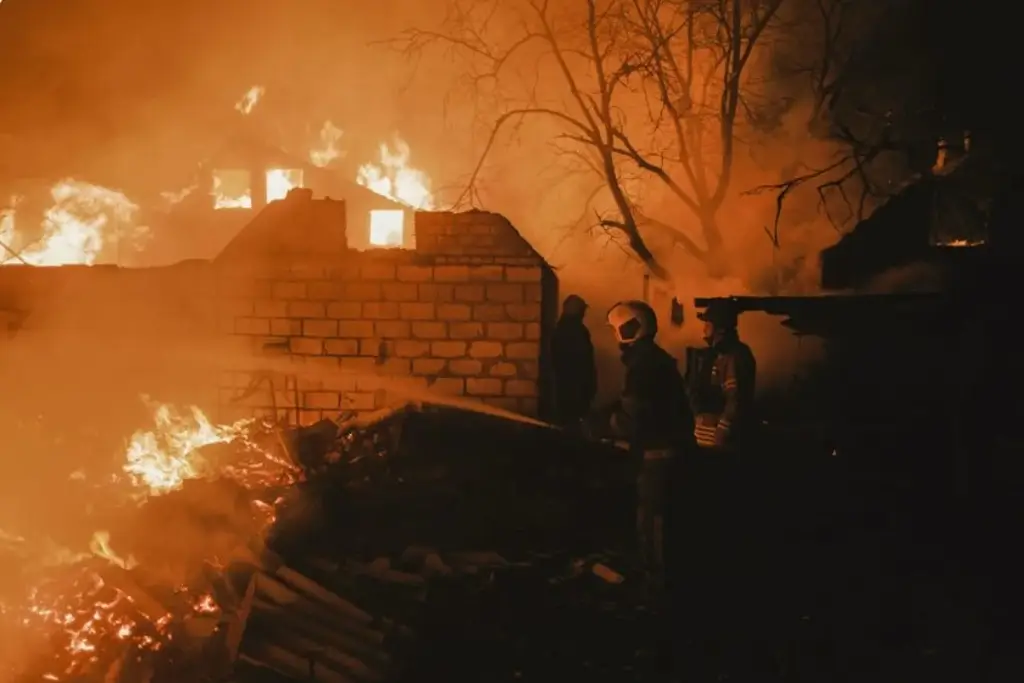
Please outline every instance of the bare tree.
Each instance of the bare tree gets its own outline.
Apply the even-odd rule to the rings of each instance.
[[[776,245],[779,241],[779,229],[786,199],[801,188],[812,188],[817,193],[821,209],[837,231],[847,228],[866,218],[872,209],[906,185],[930,173],[937,137],[928,125],[929,114],[915,90],[922,83],[919,74],[931,66],[908,63],[915,57],[915,46],[904,36],[913,35],[913,22],[900,13],[904,4],[889,2],[862,3],[855,0],[803,0],[797,57],[782,68],[805,79],[814,100],[808,127],[820,137],[833,143],[836,151],[831,160],[817,167],[801,167],[783,182],[754,188],[749,193],[775,192],[776,198],[775,221],[768,234]]]
[[[440,30],[408,29],[397,42],[409,55],[442,44],[468,60],[469,82],[475,92],[496,97],[498,109],[485,146],[462,199],[472,196],[485,161],[505,127],[516,126],[529,117],[543,117],[558,123],[557,143],[601,178],[610,210],[597,215],[597,224],[623,236],[629,248],[659,277],[668,275],[647,241],[656,234],[700,260],[713,273],[725,272],[724,239],[717,217],[730,189],[739,125],[754,110],[746,72],[758,46],[784,0],[493,0],[489,2],[454,0]],[[672,198],[683,214],[668,220],[650,216],[630,187],[635,174]],[[536,77],[520,80],[521,92],[512,95],[508,76],[530,64]],[[543,78],[554,73],[555,88]]]

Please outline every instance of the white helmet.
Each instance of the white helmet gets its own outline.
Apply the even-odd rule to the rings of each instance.
[[[639,340],[646,338],[653,338],[657,332],[657,319],[654,310],[646,303],[642,301],[633,300],[616,303],[607,313],[607,320],[620,344],[632,344]]]

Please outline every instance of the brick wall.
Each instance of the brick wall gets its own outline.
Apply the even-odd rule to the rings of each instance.
[[[344,206],[339,202],[303,198],[270,204],[213,262],[192,262],[169,268],[137,269],[73,266],[57,268],[0,267],[0,338],[32,325],[65,336],[83,330],[120,339],[143,333],[155,365],[160,365],[162,339],[177,339],[178,346],[211,344],[212,358],[224,358],[223,372],[203,372],[195,396],[216,395],[217,419],[272,413],[284,421],[306,423],[347,410],[368,411],[387,406],[411,388],[478,400],[528,415],[544,415],[548,394],[546,340],[557,312],[557,282],[552,272],[504,217],[484,212],[416,214],[417,249],[356,251],[344,248]],[[197,380],[184,367],[174,374],[185,385]],[[394,391],[394,379],[401,379],[402,392]]]
[[[221,328],[245,350],[287,358],[304,370],[297,380],[278,373],[274,381],[242,398],[254,375],[242,369],[225,372],[220,389],[222,410],[229,415],[276,413],[277,418],[306,423],[347,410],[368,411],[384,407],[398,398],[379,378],[402,378],[404,385],[427,387],[438,393],[475,399],[528,415],[542,413],[546,387],[545,339],[552,322],[552,302],[557,302],[557,283],[549,269],[504,217],[484,212],[422,213],[416,214],[417,251],[345,251],[333,256],[288,254],[286,259],[267,260],[265,253],[251,264],[242,255],[218,264],[218,306]]]

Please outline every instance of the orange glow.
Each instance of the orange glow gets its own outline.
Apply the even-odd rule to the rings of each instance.
[[[217,443],[225,443],[241,437],[254,420],[246,420],[223,426],[214,426],[199,408],[192,406],[186,416],[167,405],[155,405],[154,410],[155,431],[135,431],[129,442],[124,469],[133,482],[146,495],[165,493],[179,488],[185,480],[195,478],[208,471],[209,467],[197,451],[204,446]]]
[[[105,246],[124,237],[133,238],[147,232],[147,228],[134,226],[134,217],[139,208],[121,192],[73,179],[66,179],[53,186],[50,193],[54,204],[45,212],[42,224],[42,237],[33,243],[17,245],[19,235],[16,228],[17,202],[0,213],[0,239],[8,246],[17,250],[24,261],[32,265],[49,266],[72,264],[94,265]],[[0,257],[0,264],[21,263],[19,259],[5,251]]]
[[[30,584],[21,601],[0,602],[0,618],[43,642],[54,643],[52,670],[43,678],[54,681],[91,673],[119,642],[144,651],[160,650],[175,635],[171,614],[183,614],[171,605],[177,605],[194,615],[216,615],[221,609],[212,594],[169,585],[158,597],[140,583],[140,574],[128,571],[139,565],[135,558],[114,548],[107,530],[94,531],[88,545],[90,553],[76,553],[48,542],[33,544],[21,536],[0,530],[0,541],[6,554],[25,563],[21,574]],[[147,401],[153,412],[153,429],[137,431],[128,442],[123,469],[135,490],[137,502],[178,489],[187,479],[201,476],[229,478],[247,487],[293,483],[297,478],[297,468],[259,449],[250,438],[263,427],[252,419],[216,426],[196,406],[183,410]],[[202,446],[235,441],[244,459],[230,462],[212,462],[211,457],[201,455]],[[253,512],[272,523],[275,504],[257,503]],[[128,515],[135,509],[131,505],[121,512]]]
[[[423,172],[409,166],[410,148],[403,140],[397,139],[393,150],[386,144],[380,144],[380,164],[365,164],[358,169],[357,183],[378,194],[419,210],[434,210],[434,198],[430,190],[430,180]]]
[[[250,172],[243,170],[214,170],[213,175],[213,184],[212,191],[215,209],[249,209],[253,208]]]
[[[334,160],[344,156],[338,145],[340,140],[343,135],[343,131],[328,120],[324,124],[320,132],[318,145],[312,148],[309,153],[310,162],[315,166],[323,168],[328,167]]]
[[[244,116],[249,115],[260,101],[265,93],[265,87],[256,85],[250,88],[235,105],[235,109]]]
[[[272,169],[266,172],[266,186],[267,194],[266,199],[268,203],[277,200],[284,199],[291,189],[299,188],[303,186],[303,173],[301,169],[294,169],[290,170],[282,169]]]
[[[90,552],[94,555],[126,569],[132,569],[137,563],[133,557],[121,558],[112,548],[110,544],[110,534],[106,531],[102,530],[94,533],[90,543]]]
[[[370,223],[369,228],[369,243],[374,246],[385,247],[402,247],[404,239],[404,222],[405,212],[401,210],[371,210],[369,216]]]

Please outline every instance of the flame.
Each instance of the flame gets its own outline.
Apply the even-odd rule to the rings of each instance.
[[[0,263],[26,262],[32,265],[45,266],[72,264],[93,265],[105,247],[112,227],[115,243],[124,236],[133,241],[149,232],[147,227],[134,226],[134,217],[139,207],[119,191],[72,179],[66,179],[56,184],[50,191],[54,203],[45,213],[42,225],[43,235],[40,240],[21,249],[18,257],[5,253]],[[15,207],[4,211],[4,219],[0,233],[3,237],[3,242],[9,246],[16,234]],[[129,234],[123,229],[127,226],[133,226]]]
[[[328,120],[323,125],[319,134],[319,146],[312,148],[309,153],[310,162],[315,166],[323,168],[328,166],[336,159],[342,156],[342,152],[338,149],[337,144],[343,135],[343,131]]]
[[[259,427],[255,419],[243,419],[227,425],[214,425],[199,407],[189,406],[186,413],[166,404],[156,404],[144,397],[142,399],[152,408],[155,430],[135,432],[129,441],[123,470],[144,496],[163,494],[179,488],[186,480],[214,474],[231,478],[246,486],[276,485],[293,483],[299,474],[294,465],[255,445],[250,437]],[[199,451],[206,445],[237,442],[249,457],[230,463],[212,463],[207,461]]]
[[[187,198],[197,189],[197,185],[192,185],[183,188],[177,191],[165,191],[160,193],[161,198],[168,204],[173,206],[179,204]]]
[[[410,148],[402,139],[396,139],[393,149],[386,144],[380,144],[380,164],[365,164],[358,169],[357,183],[381,195],[418,210],[434,210],[434,198],[429,188],[431,183],[425,173],[407,165],[410,157]]]
[[[180,625],[188,620],[218,614],[222,609],[212,593],[185,587],[169,590],[143,583],[152,573],[133,571],[138,561],[114,550],[109,532],[100,529],[91,536],[88,555],[55,548],[52,543],[30,544],[22,535],[0,529],[0,544],[6,561],[22,561],[22,573],[31,586],[21,594],[20,601],[0,605],[0,616],[40,643],[50,643],[52,654],[37,662],[37,676],[54,681],[82,676],[91,679],[110,669],[113,658],[157,651],[180,635]],[[197,406],[181,410],[143,398],[153,413],[154,429],[137,431],[128,442],[123,469],[143,497],[166,493],[180,487],[186,479],[204,475],[227,476],[247,486],[290,483],[297,478],[297,468],[258,449],[250,438],[260,425],[251,419],[215,426]],[[238,441],[239,450],[259,456],[221,465],[200,453],[202,446]],[[255,506],[271,523],[278,500],[272,505],[264,503]]]
[[[212,192],[214,199],[214,209],[251,209],[253,205],[252,198],[251,182],[247,171],[214,171]],[[237,182],[227,182],[235,179]]]
[[[235,109],[244,116],[249,115],[260,101],[265,93],[265,87],[257,85],[250,88],[235,105]]]
[[[269,169],[266,174],[267,196],[268,203],[277,200],[284,199],[290,190],[302,187],[303,183],[302,173],[301,169],[290,170],[282,169]]]
[[[90,550],[94,555],[126,569],[132,569],[137,565],[137,561],[131,555],[124,559],[114,551],[110,544],[110,533],[104,530],[95,531],[90,542]]]
[[[204,594],[194,601],[193,608],[195,612],[202,614],[212,614],[218,612],[220,608],[211,594]]]
[[[938,246],[949,247],[956,247],[960,248],[981,246],[985,244],[985,240],[954,239],[949,241],[938,243]]]
[[[188,416],[183,415],[167,404],[155,406],[154,419],[156,431],[136,431],[130,440],[123,469],[135,485],[140,487],[148,494],[166,493],[180,487],[185,480],[199,477],[208,470],[208,465],[197,451],[202,447],[217,443],[226,443],[242,436],[253,420],[243,420],[227,426],[214,426],[198,407],[190,406]]]

